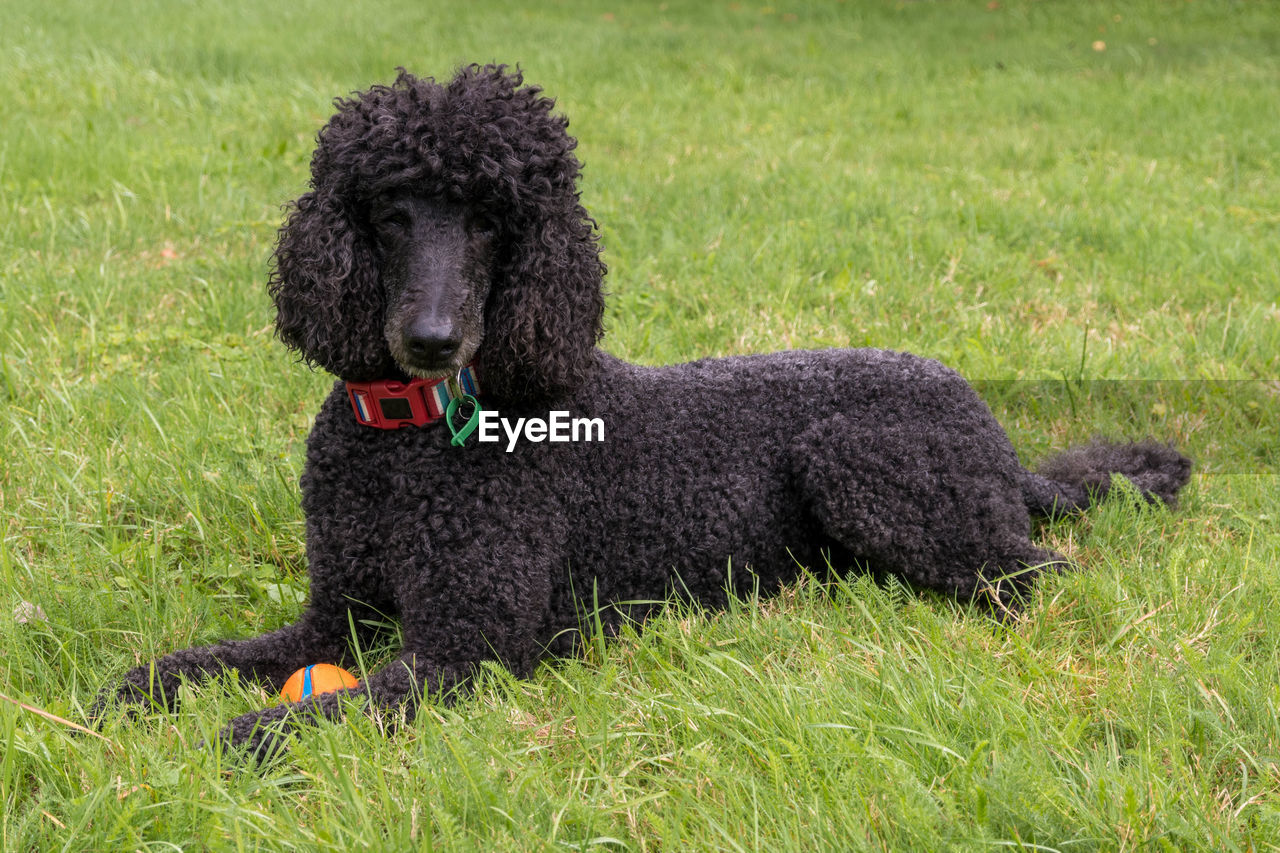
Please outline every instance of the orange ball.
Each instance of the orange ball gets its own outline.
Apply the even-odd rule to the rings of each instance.
[[[333,692],[358,686],[359,682],[350,672],[334,665],[321,663],[300,669],[291,675],[282,688],[280,696],[284,700],[290,702],[298,702],[310,696]]]

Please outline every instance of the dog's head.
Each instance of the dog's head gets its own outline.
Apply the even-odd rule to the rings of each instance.
[[[396,81],[337,101],[338,112],[320,132],[311,167],[311,189],[292,204],[275,249],[270,283],[279,337],[309,362],[348,380],[447,375],[478,359],[485,392],[501,400],[553,398],[570,392],[589,376],[602,327],[604,274],[592,222],[578,201],[576,182],[580,169],[565,119],[551,113],[554,102],[501,66],[468,66],[445,85],[402,72]]]

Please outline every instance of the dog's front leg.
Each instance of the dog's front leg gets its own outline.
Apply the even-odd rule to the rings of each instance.
[[[531,549],[516,543],[502,547],[478,548],[443,563],[451,570],[430,569],[407,577],[397,591],[405,644],[397,658],[371,675],[357,687],[235,717],[219,736],[220,743],[246,748],[260,759],[279,750],[287,737],[302,726],[321,719],[340,720],[345,705],[354,700],[365,712],[386,711],[412,719],[421,701],[450,701],[467,686],[483,661],[497,660],[522,677],[531,671],[541,648],[538,637],[546,626],[550,601],[550,575],[543,560],[521,559]]]
[[[353,704],[369,713],[384,711],[412,720],[421,701],[435,697],[448,701],[471,680],[476,664],[450,666],[437,664],[414,652],[406,652],[355,688],[310,697],[305,700],[245,714],[233,719],[218,736],[219,744],[244,749],[258,761],[280,752],[288,738],[302,726],[313,724],[321,719],[335,721],[341,719],[345,708]]]
[[[129,671],[118,685],[99,694],[89,713],[90,719],[99,720],[111,705],[119,704],[131,709],[147,706],[168,710],[176,708],[178,689],[183,680],[201,680],[225,671],[233,671],[248,679],[264,681],[277,690],[291,673],[304,666],[320,661],[338,662],[344,659],[351,639],[348,618],[323,615],[313,606],[296,622],[272,632],[248,639],[227,641],[180,650]]]

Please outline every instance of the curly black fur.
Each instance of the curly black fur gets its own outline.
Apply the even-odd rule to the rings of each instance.
[[[1038,475],[1023,469],[1001,426],[961,376],[933,360],[875,349],[789,352],[644,369],[600,352],[603,271],[592,223],[577,199],[575,144],[550,100],[502,67],[471,67],[444,84],[408,75],[337,103],[338,112],[319,135],[310,190],[295,202],[280,233],[271,282],[280,338],[308,361],[348,380],[447,374],[474,354],[484,387],[483,403],[509,418],[545,416],[551,408],[604,421],[603,443],[451,444],[441,425],[385,431],[357,423],[340,380],[315,419],[302,480],[312,597],[299,621],[265,636],[179,651],[132,672],[104,700],[173,702],[180,679],[231,669],[278,687],[296,668],[320,661],[351,662],[351,641],[369,642],[373,614],[395,614],[403,624],[402,655],[347,694],[381,708],[415,707],[411,699],[458,688],[488,658],[526,675],[544,652],[566,652],[583,613],[599,604],[606,629],[674,592],[719,606],[733,587],[773,591],[794,578],[800,565],[862,566],[966,598],[991,588],[986,580],[1015,575],[1020,587],[1065,559],[1030,541],[1030,518],[1084,509],[1122,473],[1152,500],[1171,504],[1189,476],[1190,461],[1164,443],[1094,444],[1049,460]],[[329,695],[236,718],[223,736],[264,751],[307,714],[340,717],[341,697]]]

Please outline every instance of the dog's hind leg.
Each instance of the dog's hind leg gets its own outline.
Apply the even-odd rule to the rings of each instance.
[[[1011,589],[1025,589],[1045,568],[1066,566],[1065,558],[1030,541],[1030,519],[1020,486],[1022,470],[1007,438],[992,418],[966,420],[964,429],[947,422],[907,422],[883,416],[867,422],[837,414],[808,428],[792,441],[793,466],[809,508],[825,532],[856,558],[879,571],[891,571],[912,583],[969,598],[1007,579],[1000,594],[1006,600]]]

